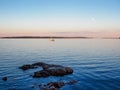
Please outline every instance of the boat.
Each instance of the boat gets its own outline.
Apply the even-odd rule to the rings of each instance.
[[[55,39],[51,38],[50,41],[55,41]]]

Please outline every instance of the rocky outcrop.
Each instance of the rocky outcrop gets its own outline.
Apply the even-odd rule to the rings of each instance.
[[[35,63],[30,65],[31,64],[24,65],[20,67],[19,68],[23,70],[34,69],[32,68],[42,67],[43,70],[42,70],[35,72],[34,73],[33,77],[37,78],[42,77],[55,76],[62,76],[70,74],[74,73],[73,72],[73,70],[69,67],[65,67],[60,65],[48,64],[41,62],[37,62],[39,63]]]
[[[27,64],[20,67],[19,68],[23,70],[27,70],[36,68],[40,67],[43,69],[39,71],[33,73],[32,77],[37,78],[43,77],[54,76],[62,76],[66,75],[71,74],[73,73],[73,69],[72,69],[69,67],[58,65],[51,64],[47,64],[42,62],[38,62],[38,63],[31,64]],[[43,84],[37,85],[37,88],[39,85],[40,90],[60,90],[60,87],[61,89],[64,85],[68,84],[69,85],[79,82],[75,80],[71,80],[67,82],[60,81],[54,82],[50,82],[46,84]],[[36,84],[35,86],[31,87],[33,88],[36,87]]]
[[[66,75],[74,73],[73,72],[73,70],[71,68],[67,67],[56,67],[58,68],[55,67],[53,68],[47,69],[35,72],[34,73],[33,77],[42,77],[55,76],[62,76]]]
[[[23,70],[26,70],[35,68],[35,66],[29,64],[25,64],[27,65],[24,65],[20,67],[19,68]]]
[[[40,85],[39,88],[40,86],[40,90],[58,90],[63,86],[66,84],[63,82],[51,82],[45,85]]]
[[[62,81],[55,82],[51,82],[47,84],[43,85],[44,84],[39,85],[40,90],[60,90],[60,88],[61,88],[67,84],[71,84],[69,85],[77,83],[79,81],[73,80],[71,80],[67,82],[66,83]]]
[[[24,70],[33,69],[38,67],[42,67],[44,70],[49,68],[56,67],[64,67],[60,65],[48,64],[41,62],[36,62],[38,63],[30,64],[26,64],[19,67],[20,69]]]

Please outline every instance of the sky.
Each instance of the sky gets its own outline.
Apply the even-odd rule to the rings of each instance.
[[[120,37],[120,0],[0,0],[0,37],[9,36],[80,36],[99,37]]]

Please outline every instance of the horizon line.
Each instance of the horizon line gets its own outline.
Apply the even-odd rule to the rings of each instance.
[[[2,39],[19,39],[23,38],[27,39],[28,37],[28,39],[31,38],[38,39],[36,38],[40,39],[40,38],[44,39],[47,38],[45,39],[49,38],[53,38],[60,39],[65,38],[63,39],[67,38],[65,39],[69,38],[67,39],[72,38],[76,38],[89,39],[101,38],[102,39],[120,39],[120,37],[94,37],[80,36],[7,36],[3,37],[0,37]]]

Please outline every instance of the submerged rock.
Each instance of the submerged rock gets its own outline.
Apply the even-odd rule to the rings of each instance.
[[[40,85],[40,90],[60,90],[58,89],[65,85],[65,83],[63,82],[51,82],[45,85]]]
[[[2,79],[3,81],[7,81],[7,77],[3,77]]]
[[[65,84],[71,84],[69,85],[79,82],[77,80],[71,80]]]
[[[50,86],[54,86],[56,88],[60,88],[66,84],[63,82],[51,82],[46,85]]]
[[[47,84],[43,85],[39,85],[40,89],[41,90],[60,90],[60,88],[61,88],[67,84],[70,84],[68,83],[72,81],[73,82],[75,83],[71,83],[70,85],[78,82],[74,82],[75,81],[77,80],[72,80],[70,81],[69,81],[66,83],[62,81],[55,82],[51,82]]]

